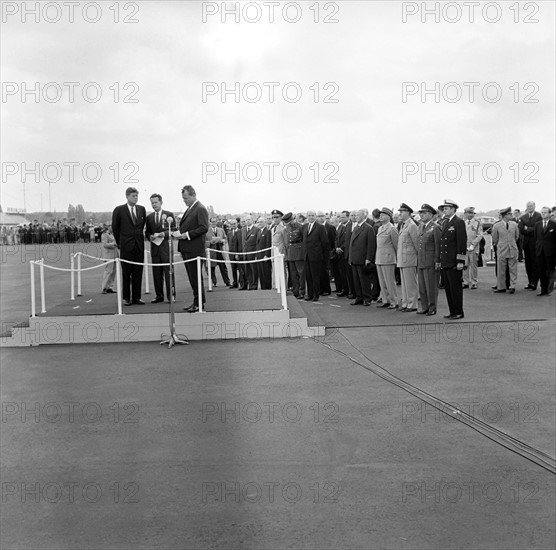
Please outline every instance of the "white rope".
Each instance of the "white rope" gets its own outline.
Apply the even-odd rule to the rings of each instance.
[[[256,253],[265,251],[270,250],[275,247],[273,247],[272,246],[267,248],[250,252],[232,252],[228,250],[227,251],[208,248],[205,250],[208,250],[214,252],[227,253],[225,254],[243,255],[254,254]]]
[[[55,270],[60,271],[70,272],[72,271],[71,267],[70,269],[64,268],[55,267],[50,265],[44,264],[44,267]],[[103,267],[104,264],[99,264],[101,265],[94,266],[87,268],[81,268],[81,271],[86,271],[96,269],[100,267]],[[109,263],[114,262],[117,260],[105,260],[105,263]],[[73,270],[75,272],[79,271],[75,267]]]

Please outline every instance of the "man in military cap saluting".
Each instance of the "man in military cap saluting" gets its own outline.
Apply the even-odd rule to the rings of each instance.
[[[519,238],[519,231],[518,224],[511,220],[513,210],[509,207],[500,211],[501,220],[492,226],[492,243],[496,246],[497,254],[497,288],[493,291],[497,293],[502,293],[506,292],[505,280],[506,266],[508,267],[510,276],[510,284],[508,289],[511,294],[515,293],[517,281],[518,251],[517,242]]]
[[[432,220],[436,213],[436,209],[428,204],[424,203],[419,211],[422,223],[419,228],[418,271],[419,290],[421,301],[421,311],[416,312],[419,314],[435,315],[437,311],[438,281],[438,272],[440,268],[440,227]]]
[[[445,218],[441,229],[440,248],[440,261],[449,309],[449,314],[443,317],[454,320],[464,318],[463,305],[463,297],[462,274],[466,259],[466,249],[467,235],[464,221],[455,214],[458,206],[453,200],[446,200],[442,206]]]

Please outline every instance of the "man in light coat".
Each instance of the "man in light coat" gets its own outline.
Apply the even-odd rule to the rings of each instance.
[[[400,269],[402,297],[401,302],[401,308],[397,311],[408,312],[417,312],[418,296],[417,271],[418,257],[418,230],[417,226],[411,217],[413,211],[407,204],[402,203],[399,209],[399,219],[401,224],[399,232],[397,254],[397,265]]]
[[[467,234],[467,259],[466,261],[467,269],[463,271],[463,288],[477,289],[478,285],[478,269],[479,247],[482,237],[482,227],[480,222],[474,218],[475,214],[474,207],[469,207],[464,210],[466,232]]]
[[[502,293],[506,292],[505,279],[506,267],[508,267],[510,276],[510,284],[508,289],[511,294],[515,293],[516,284],[517,284],[518,249],[517,242],[519,238],[519,229],[517,223],[511,220],[512,214],[511,206],[500,211],[501,220],[495,224],[492,229],[492,242],[497,248],[497,288],[493,291],[496,293]]]

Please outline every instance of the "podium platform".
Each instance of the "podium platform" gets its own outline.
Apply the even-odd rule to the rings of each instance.
[[[28,322],[13,326],[11,330],[1,336],[2,347],[38,346],[37,345],[160,341],[169,335],[169,306],[167,302],[151,304],[152,293],[143,297],[146,304],[123,307],[123,315],[117,315],[117,294],[98,294],[80,296],[49,307],[47,312],[29,318]],[[313,316],[309,319],[303,308],[293,296],[287,296],[288,310],[283,309],[279,293],[273,290],[240,291],[226,287],[215,287],[212,292],[207,292],[205,310],[201,313],[187,313],[182,309],[192,303],[192,295],[175,303],[176,333],[192,341],[212,340],[301,338],[325,336],[325,325]]]

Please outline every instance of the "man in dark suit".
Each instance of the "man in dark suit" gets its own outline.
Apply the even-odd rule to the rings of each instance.
[[[374,265],[376,252],[376,238],[372,226],[368,224],[366,214],[364,210],[358,210],[355,223],[352,229],[351,237],[349,247],[349,261],[352,269],[355,291],[355,300],[349,305],[360,305],[369,306],[371,303],[371,294],[372,288],[371,281],[368,270],[370,266]]]
[[[293,295],[299,299],[304,299],[306,285],[305,262],[305,250],[303,242],[303,226],[295,220],[295,219],[290,211],[283,216],[282,221],[285,225],[286,230],[285,235],[286,251],[290,277],[291,278]]]
[[[322,265],[320,295],[331,295],[330,274],[330,256],[331,252],[334,248],[336,235],[336,228],[326,220],[325,212],[319,211],[317,214],[317,219],[318,223],[322,224],[325,229],[327,236],[328,249],[325,255]]]
[[[153,194],[150,198],[152,207],[154,211],[147,216],[145,236],[151,243],[151,264],[164,264],[169,263],[169,236],[168,225],[166,221],[169,218],[175,219],[173,213],[162,209],[162,198],[160,194]],[[169,266],[159,266],[153,265],[152,269],[155,292],[155,297],[150,303],[159,303],[164,301],[164,281],[166,285],[166,293],[168,301],[170,301],[171,286],[170,281]],[[171,230],[174,231],[176,227],[175,220],[171,224]]]
[[[323,225],[317,222],[315,211],[307,211],[307,223],[303,227],[303,242],[305,246],[305,268],[307,288],[307,292],[306,301],[318,301],[321,287],[322,264],[329,250],[328,237],[325,229]]]
[[[180,221],[179,230],[173,233],[173,236],[178,239],[178,249],[184,260],[190,260],[198,257],[205,258],[205,236],[208,230],[209,224],[208,212],[204,205],[198,201],[195,190],[192,186],[186,185],[181,190],[183,200],[187,207]],[[185,262],[185,266],[194,296],[194,303],[183,309],[191,313],[195,313],[199,311],[199,299],[197,265],[196,261]],[[202,294],[201,299],[203,305],[205,302],[205,291],[203,277],[201,268],[201,286]]]
[[[349,211],[343,211],[339,213],[339,224],[337,228],[335,247],[338,269],[339,281],[336,280],[337,296],[342,297],[349,295],[349,289],[347,277],[347,270],[349,267],[345,259],[346,237],[346,227],[349,221]]]
[[[345,226],[345,236],[344,240],[345,244],[344,251],[344,257],[347,268],[346,269],[346,278],[348,285],[348,292],[347,299],[355,299],[355,288],[352,271],[349,262],[349,245],[351,240],[351,236],[353,227],[356,222],[356,217],[357,213],[354,209],[354,211],[349,212],[349,220]]]
[[[438,271],[440,267],[440,227],[432,220],[436,213],[436,209],[428,204],[424,203],[419,211],[422,222],[418,229],[419,233],[418,263],[417,266],[419,290],[421,301],[421,311],[416,312],[419,314],[425,314],[429,316],[435,315],[437,311],[438,281]]]
[[[143,265],[136,265],[144,262],[144,229],[146,221],[146,209],[142,206],[137,204],[138,198],[138,190],[130,186],[126,191],[127,203],[115,208],[112,215],[112,229],[121,260],[127,260],[136,263],[121,262],[122,278],[122,290],[124,305],[129,306],[133,304],[142,305],[145,303],[141,299],[141,289],[143,269]]]
[[[519,230],[523,237],[523,250],[528,281],[528,285],[524,288],[527,290],[536,290],[539,279],[539,273],[537,263],[537,258],[535,250],[535,226],[541,219],[541,214],[535,211],[535,203],[530,200],[527,204],[526,212],[521,217],[519,223]]]
[[[556,253],[556,222],[551,217],[551,209],[545,206],[541,210],[541,220],[535,226],[535,247],[539,271],[541,291],[537,296],[552,295],[554,284]]]
[[[257,251],[256,258],[261,259],[268,258],[268,260],[256,263],[257,271],[261,289],[267,290],[272,288],[272,264],[270,259],[272,254],[272,250],[264,250],[272,247],[272,228],[265,223],[265,218],[261,217],[258,221],[259,228],[260,230],[257,236],[256,249]]]
[[[227,236],[229,249],[230,260],[243,261],[244,259],[243,254],[236,254],[239,252],[243,252],[243,248],[241,235],[241,231],[238,227],[238,223],[236,219],[232,218],[229,223],[229,228]],[[244,264],[239,264],[232,262],[231,267],[233,280],[231,288],[238,288],[238,286],[243,289],[247,288],[244,271]]]
[[[242,232],[243,253],[253,253],[251,254],[245,254],[243,257],[245,261],[256,259],[257,240],[260,229],[254,225],[252,217],[248,215],[244,218],[245,222]],[[244,264],[248,288],[250,290],[257,290],[258,284],[258,269],[256,263],[252,263],[248,264]]]
[[[449,309],[449,314],[443,317],[454,320],[464,318],[463,305],[463,293],[462,276],[467,254],[466,246],[467,235],[464,221],[456,215],[458,205],[453,201],[447,199],[442,206],[445,218],[441,229],[440,248],[440,261]]]

